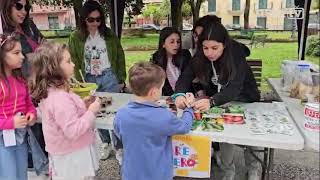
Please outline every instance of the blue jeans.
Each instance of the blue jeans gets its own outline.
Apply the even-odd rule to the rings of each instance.
[[[85,80],[88,82],[96,83],[98,86],[97,92],[112,92],[116,93],[120,92],[120,90],[117,78],[113,72],[111,68],[107,68],[109,69],[104,70],[101,75],[92,75],[88,73],[85,76]]]
[[[110,92],[119,93],[120,91],[120,90],[117,78],[113,72],[111,68],[107,68],[109,69],[104,70],[101,75],[92,75],[88,73],[85,76],[85,80],[88,82],[96,83],[98,86],[97,92]],[[102,129],[98,129],[99,134],[101,139],[103,143],[107,143],[110,144],[111,140],[110,135],[108,130]]]
[[[0,142],[0,179],[3,180],[26,180],[28,179],[27,175],[28,163],[27,142],[26,144],[26,140],[23,144],[15,146],[7,147],[5,147],[2,142],[1,144]],[[2,140],[1,141],[3,142],[3,138]]]

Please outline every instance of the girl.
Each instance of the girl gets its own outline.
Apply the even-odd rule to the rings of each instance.
[[[65,46],[52,43],[48,43],[41,46],[35,51],[35,55],[30,62],[32,71],[31,77],[32,81],[30,86],[33,97],[39,104],[43,119],[43,129],[46,146],[46,150],[49,154],[50,169],[52,174],[53,179],[82,179],[95,176],[95,172],[98,168],[98,158],[95,143],[94,122],[96,113],[100,110],[100,102],[98,97],[93,103],[83,101],[80,97],[70,91],[68,82],[73,75],[74,69],[74,65],[69,52]]]
[[[22,66],[22,71],[25,78],[29,75],[28,58],[31,54],[41,43],[44,39],[43,36],[38,29],[31,19],[29,18],[29,14],[31,7],[29,0],[0,0],[0,10],[1,8],[0,14],[3,26],[4,34],[11,34],[14,32],[20,35],[19,40],[21,44],[22,52],[25,57]],[[47,155],[47,152],[45,152],[45,147],[43,135],[42,130],[42,123],[38,123],[31,127],[31,128],[44,153]],[[33,166],[31,153],[29,153],[28,161],[29,159],[28,167],[32,168]]]
[[[210,21],[204,26],[199,38],[198,49],[190,67],[185,71],[177,85],[177,92],[186,92],[191,85],[194,78],[198,78],[203,88],[205,93],[209,98],[199,100],[194,103],[193,108],[206,111],[211,107],[221,105],[231,101],[251,102],[260,101],[260,96],[258,88],[252,72],[246,61],[246,56],[248,56],[250,52],[244,45],[230,39],[227,31],[221,23],[217,21]],[[223,174],[223,180],[233,180],[235,176],[235,168],[233,160],[234,149],[235,145],[224,143],[220,143],[221,157],[221,167]],[[259,163],[247,149],[245,155],[246,165],[248,169],[248,180],[258,180],[259,176],[258,171],[259,167]],[[181,108],[185,107],[187,103],[186,98],[180,96],[176,98],[176,105]]]
[[[21,70],[23,59],[24,58],[22,52],[21,45],[15,37],[0,35],[0,87],[1,85],[0,94],[0,139],[0,179],[4,179],[27,180],[27,165],[28,163],[26,135],[26,126],[32,126],[36,121],[36,111],[29,95],[27,85],[22,75]]]
[[[181,50],[181,36],[179,32],[171,27],[166,27],[161,30],[160,34],[158,50],[152,55],[151,62],[160,66],[161,66],[166,73],[167,77],[161,93],[165,96],[169,96],[173,94],[175,90],[176,82],[181,74],[185,69],[189,62],[191,56],[188,50]]]

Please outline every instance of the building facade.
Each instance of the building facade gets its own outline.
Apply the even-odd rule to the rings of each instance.
[[[71,8],[60,6],[42,6],[33,4],[31,9],[30,12],[30,17],[34,22],[40,30],[53,30],[69,28],[74,28],[75,26],[75,18],[73,9]]]
[[[249,21],[249,28],[256,28],[272,30],[292,30],[295,26],[295,21],[286,17],[285,14],[288,14],[294,6],[294,0],[250,0]],[[222,19],[222,23],[226,26],[233,27],[244,27],[244,13],[246,0],[209,0],[204,3],[200,15],[213,14],[218,16]]]

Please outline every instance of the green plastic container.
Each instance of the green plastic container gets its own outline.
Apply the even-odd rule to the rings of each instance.
[[[87,97],[85,96],[90,96],[97,88],[98,87],[97,84],[93,83],[81,83],[79,84],[83,87],[77,87],[71,88],[71,92],[72,91],[76,94],[80,96],[82,98]]]

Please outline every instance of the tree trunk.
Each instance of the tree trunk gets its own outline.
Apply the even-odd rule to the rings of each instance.
[[[73,0],[73,7],[75,16],[76,26],[77,27],[81,26],[80,25],[80,13],[79,15],[80,10],[82,7],[82,1],[80,0]]]
[[[171,13],[172,27],[173,27],[179,30],[179,31],[182,30],[182,8],[183,0],[170,0],[171,8]]]
[[[250,0],[246,0],[245,8],[244,13],[244,29],[249,29],[249,20],[250,6]]]

